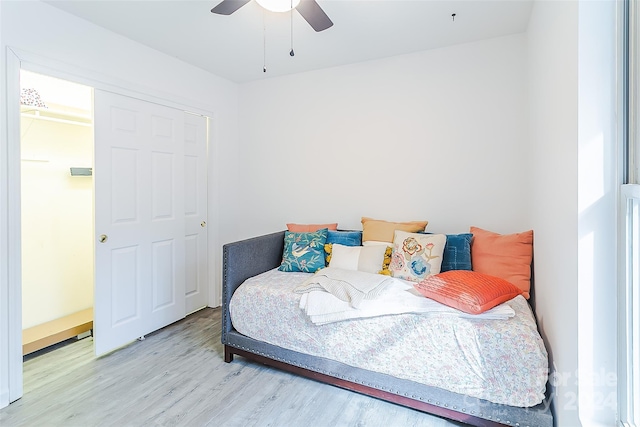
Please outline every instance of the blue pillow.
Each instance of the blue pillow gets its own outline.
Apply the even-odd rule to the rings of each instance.
[[[444,272],[452,270],[472,270],[471,257],[471,241],[474,234],[468,233],[462,233],[464,234],[450,235],[446,235],[446,241],[441,268],[441,272]]]
[[[328,230],[328,233],[326,243],[329,244],[340,244],[346,246],[362,246],[362,231],[338,231]]]
[[[293,232],[285,231],[283,258],[279,270],[286,272],[308,272],[313,273],[320,269],[325,267],[325,255],[324,248],[327,238],[328,230],[326,228],[313,232]]]
[[[446,240],[440,272],[444,272],[452,270],[472,270],[471,255],[471,242],[473,235],[472,233],[461,233],[463,234],[446,235]],[[421,232],[425,234],[434,234],[429,232]]]

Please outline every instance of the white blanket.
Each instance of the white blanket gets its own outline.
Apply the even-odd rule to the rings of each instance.
[[[389,278],[388,284],[375,299],[363,300],[358,308],[351,307],[349,303],[341,300],[328,292],[316,290],[303,294],[300,300],[300,307],[309,317],[313,324],[320,325],[352,319],[363,318],[405,313],[413,313],[425,315],[451,316],[470,319],[507,319],[515,315],[514,311],[508,304],[501,304],[483,313],[476,315],[469,314],[424,297],[413,288],[412,284],[395,278]]]
[[[386,287],[393,279],[388,276],[359,271],[355,271],[332,267],[327,267],[317,272],[294,290],[297,293],[306,293],[316,291],[324,291],[328,292],[338,299],[345,302],[353,308],[358,308],[364,300],[369,300],[377,298]]]

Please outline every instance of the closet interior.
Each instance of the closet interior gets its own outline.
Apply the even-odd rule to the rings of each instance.
[[[82,338],[90,335],[93,328],[94,277],[93,186],[92,170],[93,158],[93,88],[23,70],[20,75],[21,89],[21,230],[23,354],[29,354],[73,337]]]

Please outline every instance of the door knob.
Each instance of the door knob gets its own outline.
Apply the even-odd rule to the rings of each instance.
[[[201,225],[201,226],[203,229],[206,225],[206,221],[202,221],[200,225]]]
[[[108,236],[104,234],[100,235],[99,239],[100,243],[104,243],[108,240]]]

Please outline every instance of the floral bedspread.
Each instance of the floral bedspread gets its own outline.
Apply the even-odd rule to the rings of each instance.
[[[524,297],[519,296],[507,302],[515,311],[515,317],[505,320],[480,320],[447,316],[410,314],[393,315],[346,321],[319,326],[313,325],[299,307],[300,294],[293,293],[293,289],[309,277],[309,273],[282,272],[275,269],[249,279],[238,288],[231,299],[230,313],[233,326],[238,332],[252,338],[302,353],[329,358],[352,366],[378,372],[502,404],[523,407],[533,406],[541,402],[544,397],[548,368],[547,353],[538,331],[530,308]]]

